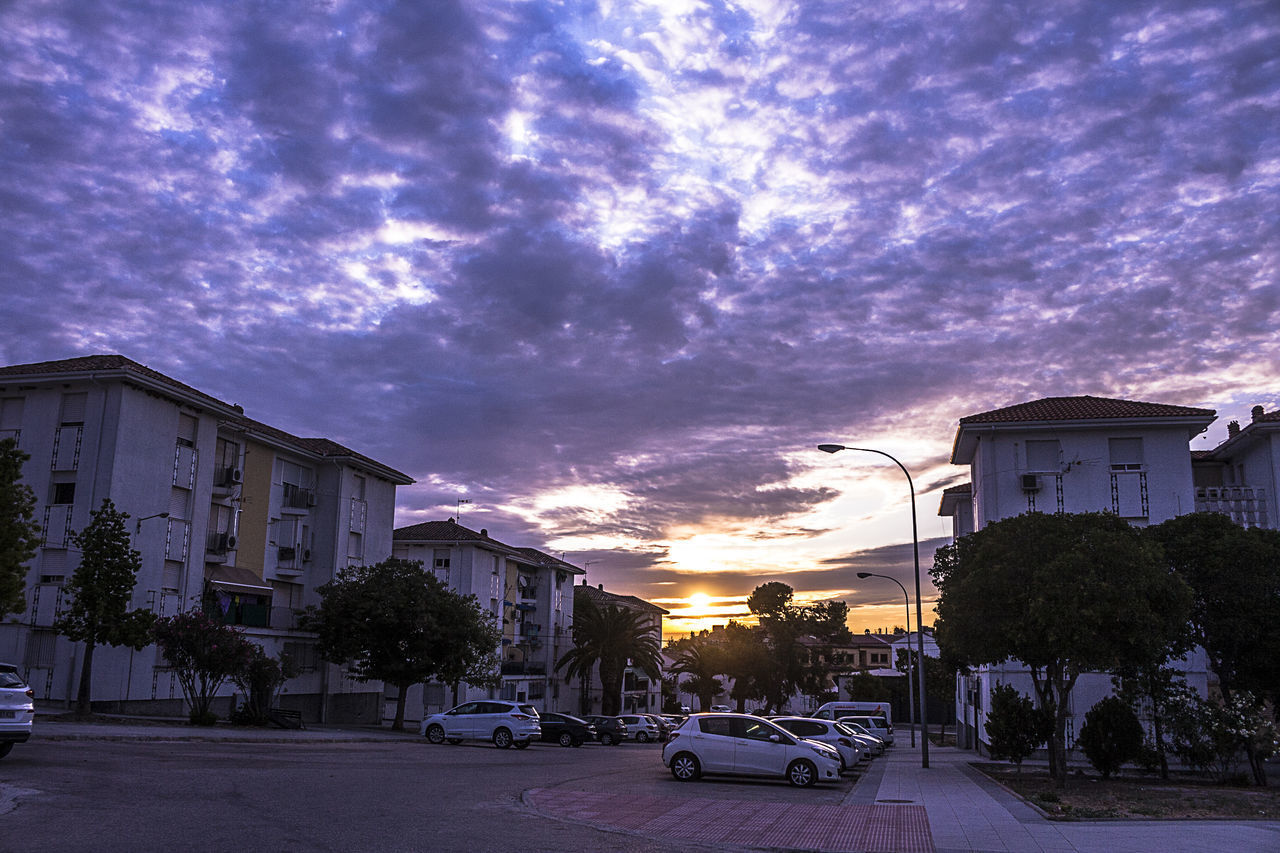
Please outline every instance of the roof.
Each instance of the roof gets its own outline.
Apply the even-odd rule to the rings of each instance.
[[[1070,397],[1050,397],[967,416],[960,419],[960,424],[1011,423],[1054,421],[1073,421],[1106,419],[1204,417],[1211,419],[1216,417],[1215,410],[1087,396]]]
[[[945,517],[953,516],[961,503],[972,498],[972,483],[966,482],[945,489],[942,494],[939,507],[938,515]]]
[[[393,541],[446,542],[480,542],[514,550],[500,542],[490,538],[485,530],[478,532],[462,526],[452,519],[442,521],[430,521],[395,529],[393,533]]]
[[[529,564],[545,568],[552,568],[576,574],[585,574],[586,570],[560,559],[533,548],[523,547],[515,549]]]
[[[580,595],[588,598],[597,604],[605,604],[656,613],[669,614],[669,611],[635,596],[615,594],[585,583],[574,587],[575,597]]]
[[[1189,430],[1189,438],[1205,430],[1217,415],[1216,410],[1163,404],[1086,396],[1050,397],[967,416],[960,419],[950,461],[954,464],[969,464],[977,444],[974,434],[978,428],[995,429],[1006,427],[1025,428],[1111,426],[1121,422],[1139,422],[1146,427],[1159,426],[1180,427]]]
[[[1280,422],[1280,410],[1265,412],[1262,406],[1255,406],[1251,413],[1251,420],[1231,436],[1229,429],[1229,437],[1212,450],[1206,452],[1203,458],[1217,460],[1229,460],[1236,453],[1250,446],[1255,440],[1275,433]]]
[[[102,354],[51,361],[6,366],[0,367],[0,380],[29,380],[34,381],[56,377],[99,376],[104,373],[119,374],[119,378],[132,378],[147,386],[168,388],[185,396],[202,400],[207,404],[235,412],[236,407],[119,354]]]
[[[119,354],[102,354],[50,361],[0,367],[0,381],[36,381],[54,378],[112,378],[133,382],[154,390],[166,390],[196,403],[201,403],[217,410],[226,424],[260,434],[277,442],[321,458],[346,461],[399,485],[409,485],[415,480],[402,473],[326,438],[302,438],[246,417],[241,407],[227,403]]]

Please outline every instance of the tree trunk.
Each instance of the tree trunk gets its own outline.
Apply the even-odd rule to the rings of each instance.
[[[398,687],[395,716],[391,728],[396,731],[402,731],[404,728],[404,712],[409,684],[401,684],[396,687]]]
[[[86,641],[77,696],[75,715],[77,719],[86,719],[92,715],[91,700],[92,663],[95,646],[94,642]]]

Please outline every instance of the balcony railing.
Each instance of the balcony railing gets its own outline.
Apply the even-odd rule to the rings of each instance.
[[[1246,527],[1270,527],[1270,522],[1265,488],[1248,486],[1221,486],[1219,487],[1200,487],[1196,488],[1195,507],[1197,511],[1222,513],[1231,518],[1233,522]]]
[[[314,490],[289,483],[282,483],[282,505],[289,508],[304,509],[316,506],[316,500]]]
[[[543,662],[532,662],[509,661],[501,663],[501,675],[546,675],[546,664]]]

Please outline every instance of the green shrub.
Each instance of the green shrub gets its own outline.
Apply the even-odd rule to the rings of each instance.
[[[1144,741],[1144,731],[1135,713],[1126,703],[1116,696],[1111,696],[1101,700],[1088,711],[1077,743],[1093,766],[1104,778],[1108,778],[1125,764],[1137,760],[1142,756]]]
[[[985,727],[991,756],[998,759],[1008,759],[1020,768],[1021,762],[1050,737],[1053,719],[1044,711],[1035,707],[1031,699],[1007,684],[997,684],[993,690]]]

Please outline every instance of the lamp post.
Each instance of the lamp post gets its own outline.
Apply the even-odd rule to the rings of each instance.
[[[900,468],[906,477],[910,490],[917,619],[917,637],[919,697],[919,718],[924,728],[921,739],[922,768],[929,768],[926,703],[926,692],[924,676],[924,649],[918,537],[918,530],[914,486],[910,473],[899,460],[886,452],[869,448],[853,447],[837,444],[820,444],[817,448],[823,452],[832,453],[847,450],[875,453],[891,460]]]
[[[907,645],[909,670],[908,675],[908,687],[909,695],[908,699],[909,717],[911,725],[911,747],[916,747],[914,692],[912,683],[913,671],[911,664],[910,633],[910,603],[908,594],[905,587],[893,577],[869,572],[858,572],[856,576],[860,579],[866,579],[872,577],[887,579],[899,586],[903,590],[907,616],[906,628],[908,641]]]
[[[138,518],[135,525],[135,534],[140,533],[141,525],[143,521],[155,518],[169,518],[170,513],[166,511],[149,515]]]

